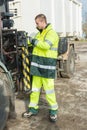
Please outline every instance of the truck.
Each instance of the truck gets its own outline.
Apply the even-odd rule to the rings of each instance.
[[[31,34],[29,34],[27,29],[25,28],[14,27],[15,22],[17,24],[18,22],[16,18],[14,17],[18,17],[17,12],[17,8],[11,8],[10,4],[15,4],[15,2],[18,3],[18,1],[16,0],[0,0],[0,105],[0,130],[4,130],[8,118],[16,118],[15,103],[15,92],[26,94],[28,94],[31,92],[32,80],[31,81],[32,77],[30,76],[29,78],[29,71],[30,63],[32,55],[32,47],[27,44],[28,36]],[[56,78],[59,77],[66,77],[71,78],[69,77],[73,76],[75,69],[75,51],[74,42],[70,39],[72,39],[72,36],[61,36],[60,39],[58,49],[58,53],[56,75],[57,75]],[[26,72],[27,70],[27,74]]]
[[[16,30],[10,29],[13,25],[13,20],[12,20],[9,18],[13,16],[11,15],[13,14],[9,13],[8,2],[12,0],[5,0],[7,1],[1,0],[0,1],[0,130],[4,130],[6,126],[7,119],[10,118],[14,118],[14,119],[16,118],[15,103],[14,87],[13,78],[12,80],[12,75],[11,71],[15,68],[13,65],[12,57],[14,61],[15,60],[15,56],[14,55],[16,50],[12,50],[14,49],[12,48],[14,43],[13,42],[17,43],[16,42]]]

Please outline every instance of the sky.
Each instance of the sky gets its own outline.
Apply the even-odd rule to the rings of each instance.
[[[87,0],[80,0],[82,3],[82,17],[83,21],[82,19],[83,23],[86,22],[87,22]]]

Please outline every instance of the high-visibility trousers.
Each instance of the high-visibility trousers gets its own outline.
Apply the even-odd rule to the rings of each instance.
[[[48,102],[50,111],[51,110],[57,110],[58,109],[58,105],[56,99],[54,88],[54,79],[42,78],[43,77],[33,76],[32,87],[32,93],[30,95],[30,102],[28,107],[31,108],[37,109],[40,107],[38,105],[40,93],[41,87],[43,87],[45,91],[46,95],[46,99]]]

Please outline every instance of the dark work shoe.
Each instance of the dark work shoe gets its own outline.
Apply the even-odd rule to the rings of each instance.
[[[22,117],[27,118],[32,117],[30,116],[38,115],[31,112],[26,111],[26,113],[25,111],[22,115]]]
[[[56,122],[57,120],[57,114],[58,110],[49,110],[49,118],[51,122]]]
[[[35,108],[30,108],[29,110],[23,113],[22,112],[22,117],[26,118],[30,118],[32,116],[36,116],[38,114],[38,110],[34,109]]]
[[[57,115],[56,114],[54,115],[49,115],[50,121],[52,122],[56,122],[57,120]]]

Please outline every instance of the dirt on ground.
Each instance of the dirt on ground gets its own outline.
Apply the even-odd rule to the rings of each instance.
[[[76,66],[76,70],[73,77],[69,79],[65,78],[59,78],[55,80],[55,87],[57,99],[57,101],[59,105],[58,115],[58,119],[56,123],[51,123],[49,120],[48,104],[47,103],[45,99],[45,93],[43,92],[41,93],[39,105],[40,107],[39,114],[36,116],[32,116],[31,118],[27,119],[22,118],[22,113],[26,111],[26,107],[28,104],[29,99],[28,98],[17,99],[15,100],[17,117],[16,120],[8,120],[7,125],[9,130],[87,130],[87,43],[85,42],[79,42],[75,43],[76,60],[75,62]]]

